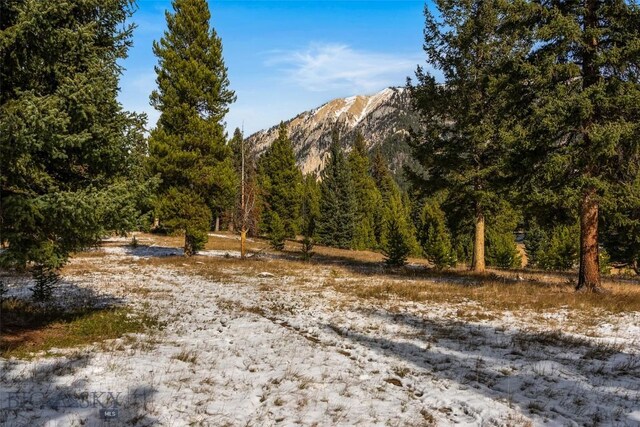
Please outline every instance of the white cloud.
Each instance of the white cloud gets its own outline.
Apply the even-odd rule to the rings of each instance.
[[[386,86],[404,84],[406,76],[412,75],[421,59],[410,55],[403,55],[356,50],[345,44],[313,44],[306,49],[290,52],[273,52],[271,58],[267,61],[267,65],[281,67],[287,79],[309,91],[324,91],[342,89],[348,89],[354,93],[377,90]]]

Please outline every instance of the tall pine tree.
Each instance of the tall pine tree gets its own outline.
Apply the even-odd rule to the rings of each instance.
[[[303,238],[302,247],[303,257],[308,260],[312,255],[311,251],[313,247],[316,236],[316,226],[320,213],[320,189],[315,176],[312,174],[306,174],[303,180],[303,193],[301,209],[301,233]]]
[[[302,174],[297,166],[292,143],[288,136],[288,131],[285,124],[281,122],[278,137],[268,149],[260,160],[259,165],[262,196],[262,232],[271,233],[274,220],[277,216],[282,223],[286,237],[294,237],[299,232],[300,224],[300,209],[302,197]]]
[[[356,210],[352,181],[348,163],[341,146],[339,133],[338,129],[334,129],[327,163],[322,173],[322,181],[320,187],[320,215],[317,225],[317,232],[320,243],[330,246],[346,249],[351,247],[354,233],[354,225]]]
[[[222,54],[222,43],[214,29],[210,27],[210,13],[206,0],[172,0],[174,12],[166,12],[167,29],[159,42],[154,42],[153,50],[159,61],[156,67],[158,89],[151,94],[152,105],[161,113],[156,129],[151,133],[150,148],[152,170],[160,175],[162,182],[156,212],[164,226],[174,231],[184,232],[185,238],[184,251],[188,257],[204,246],[213,218],[221,214],[234,200],[235,179],[230,148],[226,145],[223,123],[229,104],[235,101],[235,93],[229,89],[229,82]]]
[[[9,245],[0,256],[0,263],[17,267],[36,266],[36,270],[54,271],[65,263],[70,252],[96,244],[109,230],[125,231],[135,224],[136,197],[132,195],[139,183],[128,180],[138,171],[135,153],[144,151],[142,131],[143,118],[125,112],[117,100],[119,78],[121,71],[118,61],[125,58],[131,42],[132,28],[124,23],[132,14],[133,2],[129,0],[88,0],[57,2],[33,1],[0,1],[0,241]]]
[[[381,203],[378,208],[374,212],[374,232],[376,239],[378,248],[384,249],[387,246],[388,224],[392,218],[399,228],[411,253],[415,255],[421,254],[417,239],[417,231],[411,218],[411,209],[409,196],[401,191],[390,170],[387,162],[378,148],[374,153],[371,169],[371,175],[381,196]]]
[[[382,197],[373,179],[370,174],[370,164],[366,147],[366,143],[362,134],[358,132],[355,139],[354,145],[348,157],[348,161],[356,206],[355,209],[355,222],[351,248],[359,250],[370,249],[375,249],[377,245],[375,230],[376,212],[381,209],[382,203]]]
[[[526,136],[518,141],[515,159],[518,171],[527,171],[528,192],[548,201],[571,201],[578,209],[580,228],[580,267],[577,287],[594,291],[600,289],[599,248],[599,234],[602,208],[614,206],[616,195],[624,194],[623,186],[631,186],[638,175],[640,163],[640,75],[638,68],[640,53],[640,9],[636,1],[615,0],[611,1],[586,0],[545,2],[529,1],[519,4],[517,24],[526,29],[530,42],[528,56],[513,72],[516,92],[512,98],[523,102],[514,107],[514,111],[521,112]]]
[[[513,40],[497,33],[502,15],[497,1],[461,1],[435,0],[438,18],[426,8],[425,49],[428,62],[444,76],[443,84],[437,82],[435,76],[419,68],[416,74],[419,85],[410,87],[416,109],[421,115],[424,133],[413,138],[414,157],[426,170],[410,175],[413,182],[427,197],[444,188],[455,201],[449,204],[458,210],[462,218],[474,220],[474,237],[472,269],[477,272],[485,272],[485,222],[500,199],[496,179],[502,175],[501,163],[504,157],[504,152],[501,131],[500,109],[504,103],[500,97],[500,87],[502,80],[498,71],[502,60],[510,54]]]

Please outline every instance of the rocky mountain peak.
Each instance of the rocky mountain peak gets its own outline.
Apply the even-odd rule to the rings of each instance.
[[[414,122],[410,109],[408,93],[405,88],[387,88],[373,95],[359,95],[333,100],[315,109],[304,112],[285,122],[288,127],[290,137],[293,143],[298,163],[304,174],[311,173],[318,175],[323,170],[328,154],[332,131],[336,126],[340,129],[341,141],[348,151],[358,131],[363,134],[370,150],[380,146],[388,158],[393,169],[399,167],[406,157],[406,139],[407,131]],[[264,152],[278,136],[278,126],[275,125],[269,129],[260,131],[248,137],[248,141],[254,144],[259,153]]]

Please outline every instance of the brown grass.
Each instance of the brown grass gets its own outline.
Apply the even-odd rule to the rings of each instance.
[[[410,301],[461,304],[471,301],[480,304],[482,309],[502,311],[506,310],[515,311],[525,309],[541,312],[549,310],[565,308],[584,312],[598,310],[610,313],[617,313],[631,311],[640,311],[640,285],[609,285],[605,286],[611,293],[603,294],[577,293],[571,285],[549,284],[530,282],[508,283],[489,280],[472,285],[445,282],[388,280],[367,284],[367,279],[345,283],[337,283],[332,286],[337,290],[360,298],[383,299],[397,298]]]

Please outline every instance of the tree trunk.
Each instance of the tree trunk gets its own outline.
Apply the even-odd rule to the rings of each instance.
[[[219,215],[217,215],[215,221],[215,229],[214,227],[215,232],[219,232],[220,230],[220,219]]]
[[[184,255],[188,257],[192,256],[196,253],[195,242],[195,237],[187,233],[185,233]]]
[[[584,289],[594,292],[599,290],[601,282],[599,264],[598,231],[598,222],[599,206],[594,189],[588,189],[585,194],[580,209],[580,264],[578,282],[576,289],[579,290]]]
[[[472,270],[477,273],[485,273],[485,219],[482,211],[478,209],[475,220],[475,234],[473,251]]]
[[[599,266],[598,225],[599,206],[595,189],[589,187],[584,193],[580,208],[580,264],[578,282],[576,289],[581,290],[585,289],[592,292],[599,291],[601,282]],[[586,0],[585,6],[583,30],[584,36],[584,44],[588,47],[584,51],[582,59],[583,87],[584,91],[598,83],[601,77],[596,59],[598,45],[598,41],[596,37],[598,25],[598,18],[597,14],[598,0]],[[584,121],[583,126],[585,130],[583,134],[585,150],[589,150],[591,143],[590,127],[597,118],[597,109],[594,110],[593,114]],[[593,170],[598,165],[592,164],[586,171],[586,176],[592,176]]]
[[[246,243],[246,239],[247,231],[243,228],[241,231],[241,259],[245,259]]]

